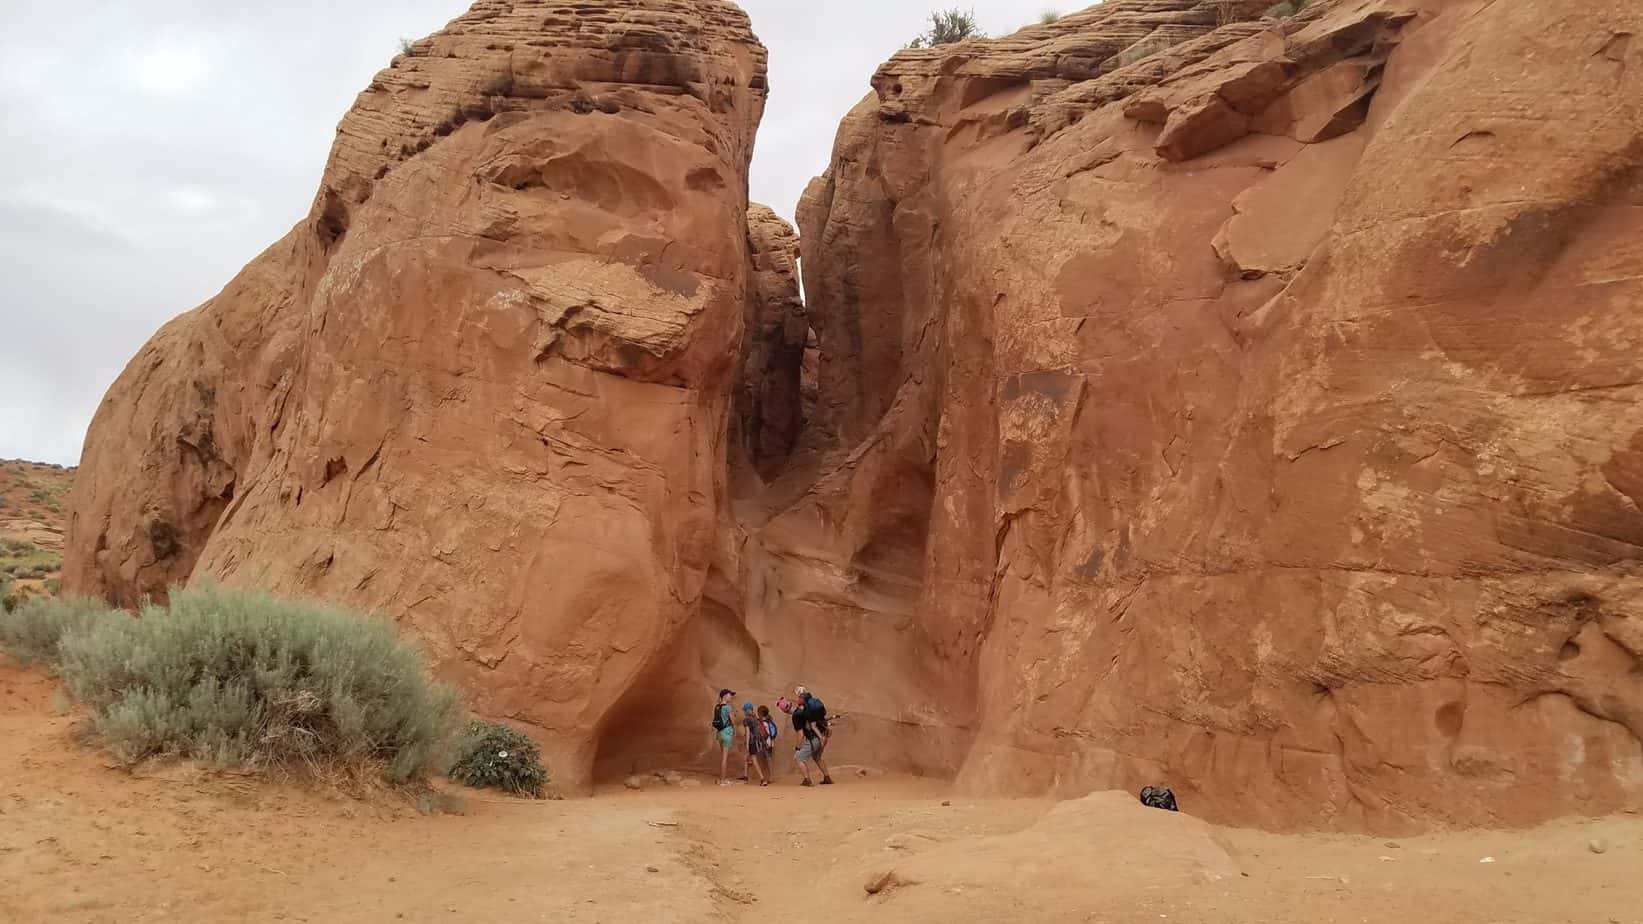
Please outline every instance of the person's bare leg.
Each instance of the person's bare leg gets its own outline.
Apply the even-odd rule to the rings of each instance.
[[[833,782],[822,758],[819,755],[813,758],[821,772],[822,776],[822,784],[830,784]]]
[[[753,759],[754,766],[757,768],[760,778],[762,784],[767,785],[770,781],[770,774],[768,771],[769,755],[761,755]]]
[[[721,741],[721,767],[720,778],[721,782],[728,782],[728,763],[730,752],[730,748],[724,747]]]

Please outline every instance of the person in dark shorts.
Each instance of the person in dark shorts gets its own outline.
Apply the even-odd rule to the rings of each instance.
[[[796,700],[781,699],[777,706],[791,715],[794,728],[800,735],[800,743],[796,752],[796,757],[804,777],[801,786],[815,786],[808,764],[814,762],[821,773],[821,785],[830,785],[834,783],[822,757],[830,735],[826,721],[825,707],[810,695],[804,686],[799,686],[795,692]]]
[[[774,766],[776,755],[776,745],[779,729],[768,706],[760,705],[756,711],[766,732],[767,744],[766,761],[771,780],[774,781]]]
[[[757,767],[762,786],[770,786],[769,755],[771,745],[767,735],[764,723],[756,714],[752,702],[742,704],[742,724],[747,741],[747,753],[743,779],[749,779],[749,769]]]

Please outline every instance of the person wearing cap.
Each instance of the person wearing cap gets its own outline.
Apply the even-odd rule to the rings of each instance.
[[[757,767],[762,786],[770,786],[770,744],[765,729],[764,722],[757,716],[753,702],[744,702],[742,706],[742,724],[747,740],[747,753],[742,780],[751,782],[750,775],[752,768]]]
[[[814,786],[808,765],[813,761],[821,772],[821,785],[832,785],[833,781],[822,757],[830,736],[826,718],[825,706],[802,685],[795,689],[795,700],[780,699],[777,706],[791,715],[794,728],[801,735],[796,757],[804,777],[801,786]]]
[[[736,691],[723,687],[719,692],[718,701],[714,709],[713,727],[715,731],[721,754],[721,763],[719,784],[723,786],[732,785],[733,781],[729,778],[728,771],[730,754],[735,744],[735,725],[733,721],[732,702]]]

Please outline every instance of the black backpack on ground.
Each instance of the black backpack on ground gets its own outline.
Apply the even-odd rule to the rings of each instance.
[[[1170,789],[1149,786],[1143,788],[1140,792],[1140,800],[1145,806],[1170,811],[1178,811],[1175,795]]]

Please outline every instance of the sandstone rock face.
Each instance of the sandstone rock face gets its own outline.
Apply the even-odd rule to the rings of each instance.
[[[67,585],[129,603],[193,575],[329,599],[391,616],[421,637],[443,675],[468,687],[477,710],[535,726],[557,776],[572,787],[586,783],[611,707],[661,658],[701,606],[727,464],[725,433],[748,285],[746,171],[765,96],[765,52],[733,3],[702,0],[484,0],[379,74],[343,120],[310,217],[246,268],[218,297],[167,325],[132,362],[102,405],[86,442],[85,471],[73,498]]]
[[[529,724],[570,788],[708,757],[707,707],[722,684],[762,703],[803,681],[845,714],[837,753],[886,770],[955,775],[969,789],[1070,795],[1169,784],[1192,812],[1244,825],[1394,829],[1435,821],[1503,824],[1643,804],[1643,51],[1643,11],[1631,0],[1316,0],[1294,17],[1262,18],[1270,0],[1114,0],[1001,39],[897,53],[840,128],[831,166],[799,203],[800,236],[745,197],[747,163],[764,95],[763,52],[729,2],[483,2],[382,73],[346,117],[311,216],[207,304],[167,325],[132,363],[97,416],[72,502],[67,584],[128,602],[189,577],[268,586],[384,612],[417,634],[483,713]]]
[[[744,458],[764,477],[780,470],[795,446],[805,420],[802,371],[810,331],[798,283],[798,243],[796,230],[767,206],[754,203],[748,213],[752,279],[744,320],[744,357],[737,393],[737,419]]]
[[[1411,821],[1522,822],[1562,812],[1606,810],[1643,801],[1643,520],[1638,473],[1643,461],[1643,142],[1643,10],[1633,3],[1317,2],[1290,19],[1250,19],[1255,9],[1191,0],[1115,0],[1007,38],[897,54],[840,129],[831,170],[811,186],[799,211],[808,314],[821,345],[817,421],[806,437],[826,451],[814,500],[846,550],[893,578],[923,656],[975,677],[950,683],[923,721],[971,731],[959,779],[976,790],[1081,792],[1167,783],[1196,811],[1243,824],[1396,828]]]

